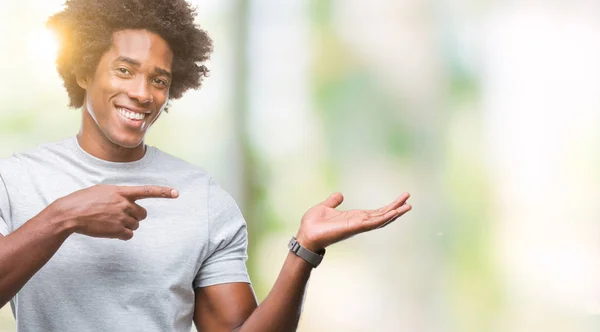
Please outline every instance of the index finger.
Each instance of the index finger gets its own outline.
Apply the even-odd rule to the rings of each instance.
[[[139,199],[152,198],[177,198],[179,194],[177,190],[173,188],[160,186],[147,185],[145,186],[120,186],[119,191],[122,196],[130,200],[134,201]]]

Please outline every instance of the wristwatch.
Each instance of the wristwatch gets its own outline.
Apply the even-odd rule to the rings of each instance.
[[[320,264],[323,258],[325,253],[325,249],[318,252],[320,253],[315,253],[305,248],[298,243],[295,237],[292,237],[288,244],[289,250],[306,261],[315,268]]]

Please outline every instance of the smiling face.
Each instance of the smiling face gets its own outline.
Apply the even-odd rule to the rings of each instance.
[[[173,54],[167,42],[156,34],[145,30],[124,30],[113,33],[113,45],[101,58],[93,76],[78,79],[78,83],[86,92],[83,109],[82,137],[98,149],[106,152],[111,151],[143,150],[142,143],[147,130],[159,116],[164,109],[168,100]]]

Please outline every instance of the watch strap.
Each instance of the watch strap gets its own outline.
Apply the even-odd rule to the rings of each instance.
[[[315,253],[307,249],[298,243],[295,237],[292,237],[288,244],[289,250],[306,261],[315,268],[320,264],[323,258],[325,253],[325,248],[319,253]]]

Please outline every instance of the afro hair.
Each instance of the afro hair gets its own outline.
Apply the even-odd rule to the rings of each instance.
[[[194,23],[196,12],[185,0],[67,0],[64,10],[48,18],[47,26],[56,32],[60,43],[56,64],[58,72],[62,78],[70,100],[69,106],[77,108],[82,106],[86,91],[78,85],[76,79],[77,75],[83,76],[93,74],[103,54],[110,49],[114,32],[129,29],[141,29],[155,33],[163,38],[168,44],[173,52],[172,81],[169,92],[169,99],[179,99],[187,89],[199,89],[204,77],[208,76],[209,71],[202,63],[208,60],[212,51],[212,42],[208,34]]]

